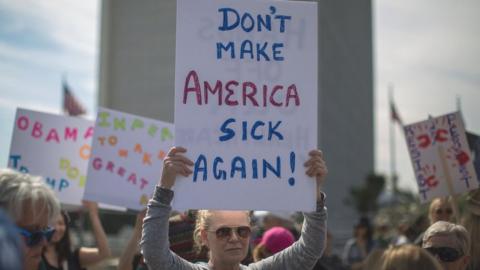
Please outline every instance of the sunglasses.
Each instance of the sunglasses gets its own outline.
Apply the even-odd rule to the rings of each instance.
[[[446,262],[453,262],[457,260],[464,255],[459,251],[453,248],[449,247],[429,247],[425,249],[434,256],[438,257],[441,261]]]
[[[33,247],[37,245],[42,242],[43,238],[44,240],[45,238],[48,243],[50,241],[56,229],[49,227],[48,228],[44,230],[40,230],[32,232],[29,231],[22,228],[17,228],[19,233],[24,237],[26,245],[29,247]]]
[[[217,239],[227,239],[231,237],[234,229],[236,233],[240,238],[244,239],[248,238],[251,234],[251,228],[248,226],[240,226],[238,227],[221,227],[214,231],[209,231],[211,232],[215,232]]]
[[[453,213],[453,212],[451,208],[443,209],[440,208],[435,210],[435,214],[440,215],[442,215],[444,213],[450,215]]]

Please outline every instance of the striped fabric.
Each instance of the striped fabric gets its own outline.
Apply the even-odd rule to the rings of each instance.
[[[208,261],[207,251],[202,249],[199,253],[195,247],[193,239],[193,235],[195,224],[195,219],[188,216],[184,214],[179,214],[174,216],[169,219],[169,231],[170,249],[178,255],[183,258],[191,262]]]
[[[69,87],[66,82],[63,82],[63,108],[64,112],[71,116],[75,116],[82,115],[86,113],[86,111],[84,108],[77,100],[73,95],[74,94],[70,91]]]

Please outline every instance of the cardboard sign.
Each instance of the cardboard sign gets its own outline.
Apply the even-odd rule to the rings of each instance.
[[[92,145],[92,153],[88,167],[88,180],[84,197],[89,200],[101,202],[136,210],[141,210],[145,207],[154,190],[155,186],[160,178],[163,166],[163,159],[171,146],[173,146],[173,125],[168,123],[107,109],[100,108],[97,117]]]
[[[405,126],[404,130],[408,147],[419,189],[421,202],[426,202],[436,197],[465,193],[470,190],[478,188],[478,183],[470,151],[468,147],[463,121],[459,112],[455,112],[420,122]]]
[[[317,148],[317,48],[317,4],[313,2],[267,1],[233,1],[177,0],[177,6],[175,123],[176,145],[187,148],[187,156],[195,163],[191,177],[177,179],[175,186],[174,208],[285,210],[313,210],[315,203],[315,181],[306,176],[303,163],[308,157],[308,151]]]
[[[62,203],[74,205],[81,205],[86,179],[87,167],[91,149],[90,145],[93,134],[93,122],[85,119],[51,114],[39,112],[18,108],[16,113],[8,166],[25,173],[43,176],[46,182],[55,192]]]

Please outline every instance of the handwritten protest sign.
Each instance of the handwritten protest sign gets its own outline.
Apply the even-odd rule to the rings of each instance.
[[[176,145],[186,147],[188,156],[194,163],[192,177],[177,179],[175,186],[174,208],[286,210],[314,210],[314,181],[306,176],[303,163],[308,157],[308,151],[316,148],[317,132],[317,4],[312,2],[266,1],[214,1],[178,0],[177,5],[175,124]]]
[[[142,210],[151,196],[155,186],[161,175],[164,157],[173,143],[173,125],[168,123],[107,109],[100,108],[97,117],[92,145],[92,153],[88,167],[88,182],[86,186],[84,198],[136,210]]]
[[[421,201],[425,202],[437,197],[464,193],[470,190],[478,188],[478,183],[466,137],[464,126],[460,113],[456,112],[409,125],[405,126],[404,130],[408,147],[420,194]]]
[[[81,205],[86,179],[86,172],[91,149],[90,145],[93,134],[93,121],[83,119],[33,111],[19,108],[16,113],[8,166],[25,173],[44,176],[46,182],[55,192],[62,203],[74,205]]]

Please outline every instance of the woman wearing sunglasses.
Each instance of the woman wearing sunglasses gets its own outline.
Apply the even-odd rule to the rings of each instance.
[[[209,262],[194,264],[184,260],[169,250],[168,237],[168,219],[171,209],[170,203],[173,198],[172,187],[178,174],[185,176],[191,175],[192,161],[184,156],[186,149],[179,147],[173,147],[165,158],[162,176],[152,199],[149,203],[146,217],[144,221],[141,249],[150,270],[163,269],[181,270],[194,269],[202,270],[249,269],[311,269],[321,256],[324,249],[326,226],[326,209],[324,205],[325,195],[320,191],[320,187],[327,173],[327,168],[321,152],[317,150],[311,151],[309,160],[305,163],[306,174],[311,177],[315,177],[317,186],[317,211],[312,213],[304,213],[305,221],[300,239],[290,247],[270,257],[247,266],[239,264],[247,255],[251,230],[249,213],[245,211],[217,211],[205,210],[198,213],[195,235],[196,241],[209,249]]]
[[[108,245],[108,241],[100,220],[98,213],[98,205],[96,202],[84,201],[83,203],[84,207],[88,209],[94,235],[98,246],[94,248],[81,247],[72,251],[69,230],[69,219],[66,213],[64,212],[56,218],[54,225],[56,231],[47,246],[42,255],[42,262],[39,270],[79,270],[92,265],[96,264],[110,256],[110,249]]]
[[[7,169],[0,169],[0,206],[8,215],[15,224],[20,237],[23,241],[24,245],[24,270],[37,270],[41,259],[42,250],[53,235],[54,229],[47,227],[59,213],[60,209],[59,203],[51,189],[43,184],[43,179],[39,177],[35,177]],[[4,251],[2,249],[2,256]]]

